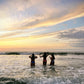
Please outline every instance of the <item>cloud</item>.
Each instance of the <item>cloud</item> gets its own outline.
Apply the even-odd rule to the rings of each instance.
[[[17,0],[19,1],[15,0],[8,0],[6,1],[5,1],[4,5],[2,5],[4,4],[0,5],[0,10],[1,8],[0,12],[2,13],[0,16],[1,17],[3,16],[1,15],[6,15],[6,17],[10,17],[11,18],[10,22],[10,26],[8,22],[8,26],[7,24],[7,20],[6,22],[4,18],[4,20],[6,24],[6,26],[3,25],[5,24],[2,24],[3,30],[21,30],[26,29],[39,27],[43,27],[55,25],[69,20],[72,19],[80,17],[84,17],[84,7],[83,3],[84,3],[83,1],[82,4],[80,0],[79,4],[75,4],[73,1],[74,5],[74,6],[68,3],[67,2],[66,6],[62,5],[62,4],[61,0],[60,1],[56,0],[58,1],[52,0],[53,1],[47,0]]]
[[[3,31],[0,35],[0,39],[6,39],[11,38],[9,39],[16,38],[22,38],[20,37],[24,38],[22,37],[26,38],[31,37],[36,37],[34,36],[38,37],[41,31],[42,32],[43,32],[47,30],[48,29],[41,29],[33,30],[35,29],[31,29],[29,30],[25,30],[21,31],[23,30],[11,31],[4,31],[6,32]]]
[[[64,40],[69,43],[70,46],[74,48],[80,48],[78,49],[84,48],[84,25],[83,27],[75,28],[71,29],[58,32],[59,33],[55,36],[59,38],[57,39],[62,39],[62,42]]]
[[[15,32],[16,31],[12,32],[9,32],[5,34],[0,35],[0,39],[3,39],[9,37],[15,36],[23,33],[19,31]]]
[[[52,10],[51,8],[52,11],[48,12],[49,13],[44,13],[44,15],[41,15],[35,16],[31,18],[25,19],[19,23],[16,24],[16,27],[12,28],[10,28],[10,30],[21,29],[26,29],[39,27],[43,27],[55,25],[61,23],[75,18],[84,17],[84,12],[83,8],[84,10],[84,5],[81,4],[81,7],[80,5],[76,7],[69,11],[67,8],[67,10],[58,9],[61,11],[59,11],[55,9]],[[66,11],[66,14],[62,14],[64,15],[61,14],[60,16],[60,13],[64,13]],[[48,8],[47,12],[49,10]]]
[[[23,30],[11,31],[5,34],[0,35],[0,39],[5,39],[10,38],[10,39],[14,38],[18,39],[21,38],[19,39],[24,38],[26,39],[31,38],[35,39],[38,38],[46,38],[44,37],[48,38],[46,37],[55,38],[57,39],[55,40],[55,39],[51,41],[61,41],[64,40],[68,42],[74,41],[73,42],[77,41],[78,42],[80,40],[84,39],[84,27],[80,27],[78,28],[74,28],[66,30],[62,31],[64,30],[60,31],[51,31],[49,32],[47,28],[45,29],[40,28],[42,29],[38,28],[36,31],[36,29],[32,29],[28,30],[30,29],[26,30]]]
[[[68,30],[67,30],[60,32],[59,33],[58,37],[61,38],[74,39],[84,39],[84,27],[80,27],[82,28],[75,28]]]
[[[71,43],[70,45],[77,48],[84,48],[84,39],[81,40],[74,43]]]
[[[43,0],[3,0],[3,3],[0,3],[0,9],[6,11],[14,13],[14,12],[25,11],[25,9],[29,8],[37,4],[38,3],[39,3]]]

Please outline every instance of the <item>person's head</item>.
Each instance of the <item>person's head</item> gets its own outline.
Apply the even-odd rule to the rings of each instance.
[[[34,53],[33,52],[32,57],[34,57]]]
[[[46,51],[45,53],[44,51],[44,55],[47,55]]]
[[[34,54],[33,52],[32,57]]]

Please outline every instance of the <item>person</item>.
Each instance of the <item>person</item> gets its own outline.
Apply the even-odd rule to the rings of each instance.
[[[51,60],[50,65],[54,65],[54,59],[55,61],[54,53],[52,53],[50,58]]]
[[[35,66],[35,59],[38,57],[34,55],[34,53],[30,56],[28,57],[31,58],[31,66]]]
[[[46,59],[48,55],[45,51],[43,55],[44,56],[39,56],[42,57],[43,57],[43,65],[46,65],[47,63],[47,59]]]

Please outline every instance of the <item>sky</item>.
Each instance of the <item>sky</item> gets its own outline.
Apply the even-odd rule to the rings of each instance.
[[[11,51],[50,51],[54,52],[59,51],[79,51],[84,52],[84,0],[0,0],[0,52]]]

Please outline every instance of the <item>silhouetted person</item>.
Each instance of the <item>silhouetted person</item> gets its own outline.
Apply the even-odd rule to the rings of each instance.
[[[55,61],[54,53],[52,53],[50,58],[51,60],[50,65],[54,65],[54,59]]]
[[[39,56],[42,57],[43,57],[43,65],[46,65],[47,63],[47,59],[46,59],[48,55],[45,51],[43,55],[44,56]]]
[[[33,54],[30,56],[28,57],[31,58],[31,66],[35,66],[35,59],[38,57]]]

